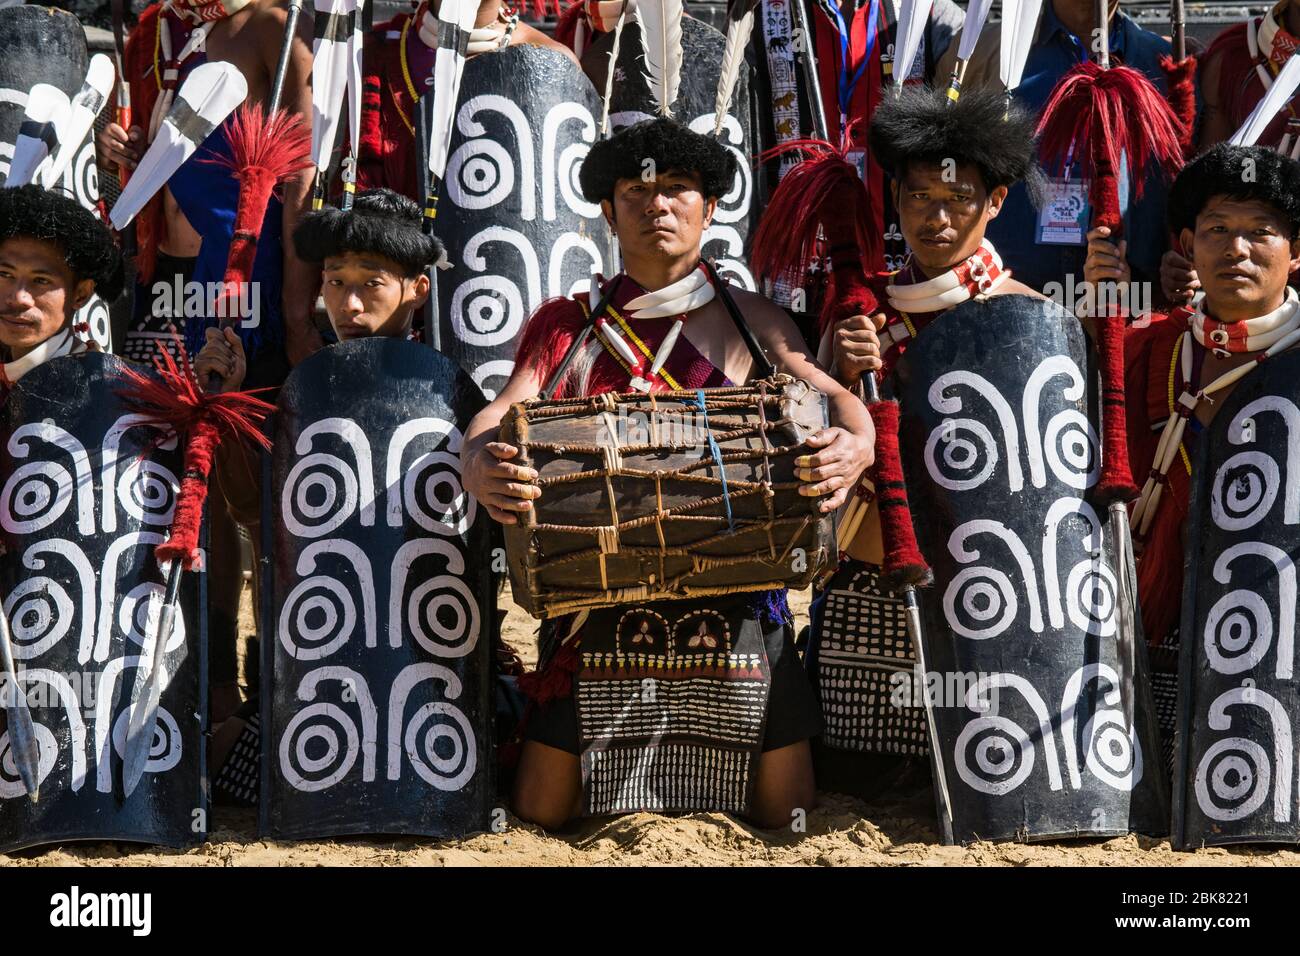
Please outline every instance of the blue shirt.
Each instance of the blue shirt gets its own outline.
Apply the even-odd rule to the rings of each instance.
[[[1038,244],[1038,215],[1023,184],[1013,186],[998,217],[990,222],[986,232],[1017,279],[1040,291],[1047,282],[1065,282],[1067,275],[1073,275],[1075,284],[1082,283],[1086,246]],[[1013,94],[1017,102],[1039,115],[1060,78],[1089,55],[1086,43],[1068,30],[1054,13],[1051,0],[1045,0],[1037,38],[1029,54],[1021,83]],[[1134,281],[1158,281],[1159,262],[1168,245],[1165,206],[1167,187],[1157,170],[1148,174],[1142,198],[1135,202],[1121,194],[1121,206],[1128,206],[1124,219],[1124,236]],[[1121,63],[1144,73],[1163,94],[1167,83],[1159,65],[1160,56],[1171,54],[1171,45],[1159,36],[1143,29],[1121,11],[1113,19],[1109,42],[1112,63]]]

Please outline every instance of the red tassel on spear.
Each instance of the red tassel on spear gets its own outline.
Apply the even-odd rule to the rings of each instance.
[[[171,561],[150,667],[137,681],[131,707],[123,767],[123,790],[128,798],[142,777],[154,729],[161,686],[163,651],[174,621],[182,571],[191,569],[198,556],[199,529],[215,452],[223,440],[251,441],[267,449],[269,442],[258,427],[272,407],[251,392],[219,392],[215,375],[202,390],[186,356],[179,366],[163,348],[155,362],[157,379],[127,368],[122,397],[156,422],[169,426],[185,437],[184,472],[168,540],[154,549],[159,562]],[[229,157],[213,161],[229,167],[240,182],[239,199],[224,279],[223,298],[230,299],[251,279],[257,241],[274,186],[310,166],[310,132],[298,117],[278,110],[267,121],[261,109],[244,104],[229,125]],[[224,328],[235,311],[223,301],[218,309]]]

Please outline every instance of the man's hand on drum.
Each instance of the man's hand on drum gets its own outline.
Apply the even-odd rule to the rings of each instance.
[[[874,460],[874,444],[840,427],[827,427],[809,437],[807,443],[816,453],[797,457],[795,462],[797,479],[803,483],[798,490],[801,495],[813,497],[829,495],[819,506],[821,513],[828,513],[839,508],[846,501],[848,494],[860,475]]]
[[[863,375],[872,373],[881,368],[880,346],[877,333],[884,323],[884,315],[871,316],[857,315],[836,323],[832,341],[834,370],[837,379],[848,388],[856,385]]]
[[[465,464],[462,479],[465,490],[486,507],[491,517],[505,525],[517,524],[517,513],[530,511],[532,502],[541,496],[541,488],[534,483],[539,475],[534,469],[510,462],[519,454],[515,446],[501,442],[488,442],[478,453],[471,456]]]

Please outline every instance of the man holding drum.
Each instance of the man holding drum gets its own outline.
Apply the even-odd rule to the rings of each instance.
[[[808,739],[821,730],[816,705],[793,649],[792,626],[782,590],[599,608],[542,624],[542,669],[516,779],[513,804],[520,817],[553,829],[577,815],[648,810],[730,810],[766,827],[785,826],[814,804],[814,786]],[[836,509],[873,456],[874,431],[864,406],[814,363],[788,314],[758,295],[727,287],[700,259],[701,241],[719,200],[736,176],[736,160],[719,142],[665,118],[632,126],[593,147],[580,173],[586,199],[599,202],[619,241],[626,270],[594,295],[605,303],[593,324],[585,295],[543,304],[522,334],[514,374],[497,398],[470,423],[462,456],[463,485],[498,521],[509,526],[541,496],[536,470],[510,463],[519,450],[495,439],[509,406],[536,397],[551,380],[578,336],[592,331],[561,376],[557,396],[698,389],[748,384],[766,361],[826,394],[831,425],[807,439],[814,452],[796,460],[801,494],[820,498],[820,513]],[[608,645],[613,658],[665,669],[665,680],[642,680],[647,699],[669,694],[670,705],[655,711],[662,723],[610,739],[610,712],[600,707],[619,691],[617,680],[598,680],[590,660]],[[744,319],[732,319],[728,296]]]

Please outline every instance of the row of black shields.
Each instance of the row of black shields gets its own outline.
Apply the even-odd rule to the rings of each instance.
[[[295,368],[282,390],[270,428],[276,442],[264,502],[269,534],[263,603],[261,830],[268,836],[312,838],[353,832],[457,836],[487,828],[495,794],[490,658],[495,622],[486,516],[459,485],[459,450],[464,428],[485,402],[478,387],[449,359],[415,343],[375,339],[330,347]],[[178,436],[142,418],[119,397],[121,360],[94,353],[55,359],[25,376],[12,392],[3,416],[0,582],[17,678],[31,713],[37,747],[35,796],[22,781],[8,723],[0,741],[0,851],[78,839],[113,839],[181,846],[202,842],[207,831],[205,575],[201,567],[184,578],[179,625],[166,639],[161,706],[144,777],[128,798],[121,783],[128,713],[137,671],[151,660],[166,571],[153,556],[170,523],[182,470]],[[12,677],[4,678],[6,712],[16,703]]]

